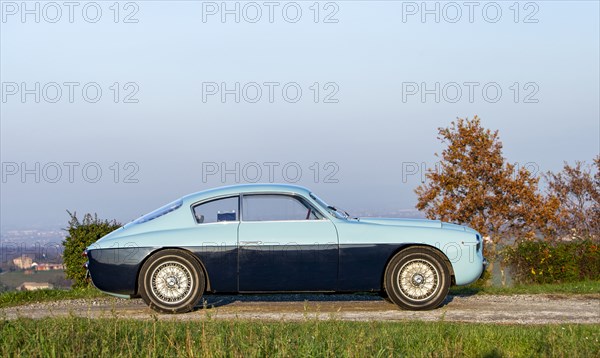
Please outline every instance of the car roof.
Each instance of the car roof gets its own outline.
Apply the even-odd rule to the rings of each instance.
[[[301,194],[308,196],[311,191],[304,187],[296,185],[275,183],[257,183],[255,184],[242,184],[218,187],[201,191],[184,196],[182,200],[186,202],[193,202],[213,197],[217,197],[229,195],[248,193],[294,193]]]

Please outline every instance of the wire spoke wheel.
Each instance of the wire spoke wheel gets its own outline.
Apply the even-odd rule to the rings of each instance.
[[[385,292],[391,301],[401,308],[412,310],[426,310],[436,308],[442,304],[447,295],[451,281],[450,269],[446,264],[444,256],[433,248],[423,247],[411,247],[397,253],[390,261],[386,269],[384,286]]]
[[[439,284],[439,273],[435,267],[425,260],[417,259],[405,263],[401,268],[398,275],[398,285],[403,294],[414,300],[420,301],[428,299],[434,295]]]
[[[153,294],[159,299],[166,303],[173,304],[178,303],[186,299],[192,292],[194,284],[191,273],[185,266],[177,262],[171,261],[160,264],[151,274],[151,289]]]
[[[182,250],[170,249],[165,249],[154,254],[145,262],[140,271],[139,284],[139,294],[152,309],[162,313],[181,313],[191,311],[199,301],[206,288],[206,276],[197,259],[191,254]]]

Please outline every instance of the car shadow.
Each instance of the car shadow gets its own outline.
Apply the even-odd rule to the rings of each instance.
[[[445,306],[452,302],[455,296],[449,294],[444,300],[440,306],[436,308],[446,307]]]
[[[364,302],[386,302],[393,308],[394,304],[388,301],[377,293],[356,293],[352,294],[330,293],[318,293],[274,294],[266,293],[264,294],[208,294],[204,295],[199,305],[196,306],[194,310],[198,310],[214,308],[225,306],[238,302],[248,303],[249,302],[264,303],[271,302],[275,303],[290,302]],[[454,297],[460,297],[473,295],[477,293],[473,291],[466,291],[459,294],[451,292],[438,308],[446,306],[453,301]]]
[[[213,308],[230,305],[236,302],[255,302],[259,303],[270,302],[338,302],[353,301],[376,302],[385,300],[379,294],[375,293],[342,294],[336,293],[309,293],[287,294],[266,294],[210,294],[204,295],[200,303],[195,309]]]
[[[483,288],[479,287],[463,286],[454,286],[456,287],[451,287],[451,288],[448,295],[450,296],[463,297],[469,297],[475,295],[476,295],[482,291],[483,291]]]
[[[466,286],[455,286],[450,288],[450,290],[446,298],[442,304],[437,308],[443,307],[452,302],[454,298],[459,297],[464,298],[476,295],[483,290],[483,288]]]

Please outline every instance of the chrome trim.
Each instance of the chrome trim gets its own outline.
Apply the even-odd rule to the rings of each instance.
[[[482,271],[480,276],[479,279],[483,278],[485,274],[488,264],[489,264],[487,259],[484,256],[482,263]]]

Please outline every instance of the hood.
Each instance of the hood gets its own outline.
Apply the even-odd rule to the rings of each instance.
[[[466,226],[442,222],[438,220],[416,219],[390,218],[368,218],[359,218],[359,221],[365,223],[369,223],[392,226],[414,227],[433,228],[454,230],[461,231],[471,232],[475,233],[476,231]]]

